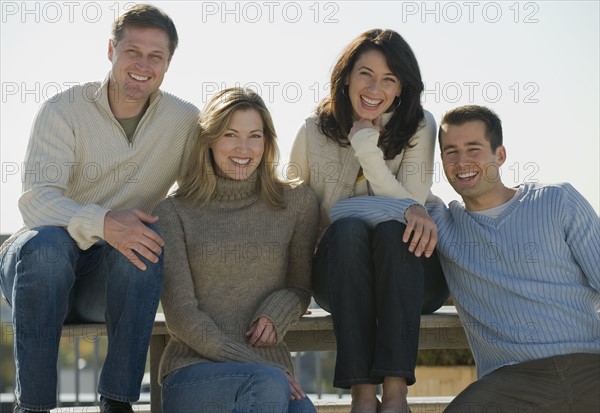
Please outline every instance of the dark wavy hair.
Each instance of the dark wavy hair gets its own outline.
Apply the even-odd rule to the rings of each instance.
[[[372,29],[361,34],[356,38],[345,48],[331,73],[331,87],[330,94],[320,102],[316,110],[319,131],[342,146],[349,146],[347,137],[353,123],[353,110],[348,94],[348,87],[344,84],[359,57],[366,51],[375,50],[382,52],[391,71],[400,81],[403,88],[400,96],[401,104],[397,106],[398,102],[397,97],[388,111],[393,113],[380,138],[379,145],[383,149],[385,159],[392,159],[410,145],[410,140],[417,130],[424,115],[420,97],[424,88],[418,63],[412,50],[406,41],[394,30]]]

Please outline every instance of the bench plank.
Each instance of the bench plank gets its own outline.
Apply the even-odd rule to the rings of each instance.
[[[290,351],[335,351],[336,343],[331,315],[323,309],[311,309],[309,314],[304,315],[301,319],[290,327],[284,339]],[[419,349],[457,349],[468,348],[468,344],[463,327],[453,306],[444,306],[433,314],[421,316]],[[160,396],[161,392],[158,383],[158,369],[161,357],[168,342],[169,336],[163,312],[156,314],[150,343],[151,407],[151,412],[161,412]],[[63,327],[62,338],[72,340],[76,337],[94,342],[98,337],[107,335],[105,324],[70,324]],[[320,411],[331,411],[324,406]]]

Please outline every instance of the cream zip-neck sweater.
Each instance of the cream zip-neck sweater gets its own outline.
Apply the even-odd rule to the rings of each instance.
[[[206,205],[201,207],[180,198],[169,198],[158,205],[154,213],[160,217],[157,225],[164,240],[164,286],[162,302],[167,324],[171,337],[161,360],[160,379],[178,369],[195,363],[208,361],[270,364],[292,373],[293,369],[290,353],[282,340],[288,328],[305,312],[310,300],[310,284],[311,264],[318,223],[317,199],[312,190],[304,186],[293,188],[285,187],[284,194],[287,207],[283,210],[272,210],[258,195],[254,175],[249,180],[241,181],[217,178],[216,196]],[[245,333],[259,316],[266,316],[274,323],[277,334],[277,344],[268,347],[256,348],[249,345]]]
[[[75,86],[51,98],[42,105],[35,119],[22,171],[23,193],[19,200],[19,207],[26,228],[45,226],[58,226],[65,227],[81,249],[86,249],[104,238],[104,218],[107,211],[137,208],[149,214],[156,204],[165,198],[170,188],[183,173],[184,158],[197,138],[199,110],[192,104],[160,90],[151,96],[149,106],[138,125],[130,143],[121,126],[111,111],[108,99],[109,75],[103,82],[93,82]]]

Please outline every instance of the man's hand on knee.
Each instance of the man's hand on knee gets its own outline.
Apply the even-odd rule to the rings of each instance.
[[[148,223],[152,224],[158,221],[158,217],[149,215],[137,209],[130,209],[132,210],[111,211],[106,214],[104,221],[104,239],[112,246],[125,256],[137,267],[142,270],[146,270],[146,266],[140,258],[138,254],[153,263],[157,263],[165,241],[154,231],[144,224]]]

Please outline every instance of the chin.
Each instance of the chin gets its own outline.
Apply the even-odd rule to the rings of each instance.
[[[362,119],[373,120],[377,119],[379,117],[383,114],[383,111],[379,112],[378,110],[378,112],[374,112],[360,113],[359,115]]]

